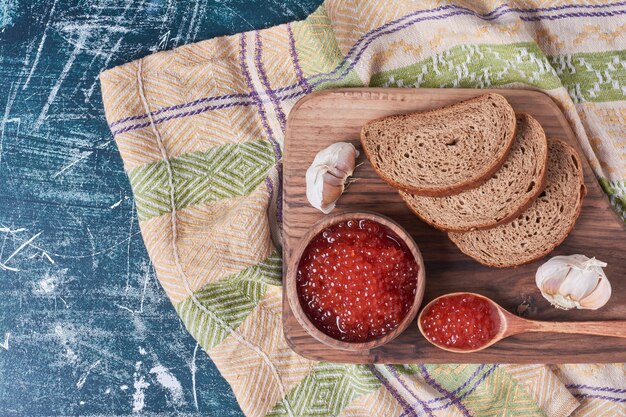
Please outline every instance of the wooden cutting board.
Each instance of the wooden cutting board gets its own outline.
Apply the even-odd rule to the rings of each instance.
[[[607,262],[606,273],[613,287],[613,296],[606,306],[597,311],[583,310],[565,311],[554,308],[542,297],[534,282],[535,270],[549,258],[516,268],[499,269],[483,266],[460,252],[447,238],[445,234],[427,225],[411,214],[395,190],[378,178],[363,154],[356,163],[362,163],[353,174],[358,180],[347,189],[335,210],[358,209],[378,212],[394,219],[411,233],[423,254],[426,270],[426,291],[423,305],[439,295],[459,291],[471,291],[490,297],[508,310],[532,319],[573,321],[586,320],[606,321],[608,327],[611,320],[626,319],[626,227],[611,208],[580,149],[575,136],[559,108],[547,95],[537,91],[496,89],[490,90],[464,89],[372,89],[358,88],[323,91],[311,94],[299,101],[291,112],[288,120],[284,150],[283,197],[283,247],[284,265],[288,264],[296,244],[309,227],[324,215],[309,205],[305,193],[305,173],[317,152],[335,142],[342,141],[350,142],[360,149],[359,134],[362,125],[369,120],[388,115],[433,109],[492,91],[505,96],[517,112],[528,112],[540,122],[548,136],[565,140],[578,149],[584,161],[585,180],[588,190],[580,217],[572,233],[550,256],[580,253]],[[527,334],[509,338],[483,351],[470,354],[455,354],[441,350],[429,344],[420,334],[415,323],[396,339],[384,346],[359,354],[332,349],[310,337],[293,317],[285,291],[283,297],[284,334],[289,345],[299,354],[308,358],[335,362],[368,363],[535,363],[626,362],[626,339],[589,336],[546,334]]]

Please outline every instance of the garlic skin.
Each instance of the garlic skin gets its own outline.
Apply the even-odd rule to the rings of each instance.
[[[589,258],[583,255],[578,254],[574,255],[554,257],[538,268],[536,275],[536,283],[542,294],[554,307],[565,309],[598,309],[607,303],[611,295],[611,286],[602,268],[607,266],[607,264],[594,258]]]
[[[352,144],[345,142],[337,142],[322,150],[316,156],[312,164],[306,171],[306,192],[307,198],[311,205],[326,214],[330,213],[335,208],[336,202],[344,191],[347,178],[351,176],[354,170],[359,153]]]

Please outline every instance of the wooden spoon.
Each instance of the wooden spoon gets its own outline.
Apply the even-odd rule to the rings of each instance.
[[[433,300],[423,308],[418,317],[418,327],[423,336],[432,344],[444,350],[457,353],[469,353],[482,350],[509,336],[525,333],[534,332],[542,332],[593,335],[626,338],[626,320],[619,320],[611,321],[609,326],[604,322],[585,321],[581,322],[554,322],[529,320],[517,316],[507,311],[492,300],[487,297],[478,294],[466,292],[460,292],[443,295]],[[462,349],[449,347],[437,344],[429,339],[426,335],[422,327],[422,315],[438,300],[444,297],[454,296],[452,295],[469,295],[486,300],[498,314],[499,318],[499,330],[490,341],[478,348],[474,349]]]

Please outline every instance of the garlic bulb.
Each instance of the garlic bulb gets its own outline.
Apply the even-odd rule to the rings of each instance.
[[[334,209],[336,202],[344,191],[347,178],[353,174],[359,153],[352,144],[344,142],[339,142],[333,144],[319,152],[314,159],[313,163],[308,169],[306,173],[306,192],[307,198],[312,206],[327,214]]]
[[[611,286],[602,268],[608,264],[594,258],[590,259],[583,255],[578,254],[574,255],[554,257],[538,268],[536,275],[536,283],[544,297],[553,305],[558,308],[569,309],[575,308],[582,309],[598,309],[607,303],[611,295]]]

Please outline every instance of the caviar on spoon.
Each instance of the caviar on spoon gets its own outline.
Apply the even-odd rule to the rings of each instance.
[[[604,322],[555,322],[527,320],[510,313],[487,297],[473,293],[451,293],[437,298],[427,304],[418,316],[418,326],[420,331],[429,342],[442,349],[453,352],[462,353],[476,352],[484,349],[509,336],[530,332],[545,332],[575,334],[585,334],[626,338],[626,320],[620,320],[612,321],[610,327]]]

